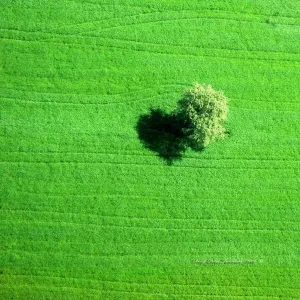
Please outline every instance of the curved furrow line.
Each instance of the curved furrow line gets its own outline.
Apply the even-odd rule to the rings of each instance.
[[[91,33],[100,31],[100,32],[113,29],[117,29],[129,27],[134,26],[142,26],[150,24],[158,24],[172,22],[179,22],[183,20],[187,21],[198,20],[205,20],[226,21],[235,21],[239,23],[252,23],[263,24],[266,26],[271,26],[265,21],[254,21],[239,19],[224,17],[214,17],[204,16],[202,17],[189,17],[181,18],[167,19],[151,21],[141,22],[128,24],[120,25],[115,26],[103,27],[89,31],[84,31],[84,33]],[[276,25],[285,26],[291,26],[296,27],[300,26],[300,24],[294,25],[296,24],[284,24],[276,23]],[[83,36],[85,35],[78,32],[76,33]]]
[[[129,18],[129,19],[137,17],[148,16],[149,16],[159,13],[157,12],[151,12],[149,13],[135,14],[123,16],[121,17],[116,17],[104,19],[95,20],[87,22],[83,22],[71,24],[66,25],[58,27],[47,28],[47,31],[43,30],[45,31],[39,30],[35,32],[40,33],[53,33],[53,31],[58,34],[60,33],[60,30],[68,29],[81,28],[82,25],[86,25],[90,24],[94,25],[95,24],[104,23],[108,21],[110,21],[110,22],[123,20],[125,18]],[[59,30],[59,32],[55,32],[55,30]],[[1,31],[1,27],[0,29]]]
[[[159,43],[147,42],[138,41],[127,39],[112,38],[104,37],[97,36],[98,39],[124,42],[129,45],[130,43],[143,46],[148,45],[164,47],[165,48],[170,47],[174,47],[183,48],[180,50],[189,49],[195,50],[220,51],[228,51],[228,52],[232,51],[244,53],[249,53],[253,54],[259,52],[270,54],[268,53],[275,54],[284,54],[295,55],[299,56],[300,53],[292,52],[273,51],[258,50],[254,50],[231,48],[222,48],[190,46],[185,45],[173,44],[163,44]],[[188,53],[190,54],[161,52],[156,53],[165,54],[179,55],[188,56],[204,56],[220,58],[231,58],[247,60],[255,60],[278,61],[295,62],[299,63],[300,60],[289,59],[285,59],[252,57],[223,56],[217,55],[208,55],[203,53],[199,53],[199,55]],[[148,49],[143,49],[127,48],[121,47],[119,48],[138,51],[155,52]],[[88,37],[95,37],[93,36],[85,35]],[[106,45],[104,46],[109,47],[112,45]]]
[[[90,24],[92,25],[104,23],[108,21],[117,21],[119,20],[124,21],[124,18],[128,18],[132,22],[132,17],[146,17],[154,15],[160,15],[165,12],[155,11],[157,12],[152,12],[139,14],[135,14],[126,16],[118,17],[103,19],[95,20],[87,22],[75,23],[57,27],[51,27],[46,30],[26,31],[22,29],[10,27],[11,28],[0,28],[0,30],[4,30],[33,33],[37,34],[38,33],[44,33],[48,34],[53,33],[60,34],[61,30],[68,29],[85,29],[81,26]],[[205,15],[201,17],[188,17],[180,18],[164,19],[152,21],[132,23],[115,26],[108,26],[99,28],[89,31],[84,31],[87,33],[93,32],[99,30],[103,30],[117,28],[121,28],[129,26],[135,26],[147,24],[174,21],[201,19],[229,20],[233,21],[255,23],[260,23],[268,25],[265,21],[253,21],[234,18],[230,18],[226,17],[222,18],[210,17]],[[291,24],[287,24],[275,23],[279,25],[294,26],[300,26],[300,25]],[[182,11],[175,11],[173,12],[180,13],[179,16],[182,15]],[[208,13],[212,10],[207,10]],[[59,30],[58,33],[54,31]],[[183,11],[189,11],[188,9]]]
[[[131,48],[123,46],[107,45],[103,45],[97,44],[96,48],[112,48],[125,50],[129,51],[149,53],[154,54],[165,55],[195,57],[209,57],[215,59],[239,60],[243,61],[258,61],[265,62],[267,65],[271,62],[276,62],[280,63],[284,62],[286,63],[290,63],[291,66],[295,67],[295,63],[300,63],[300,60],[288,59],[267,58],[251,57],[226,56],[204,53],[193,54],[191,53],[179,53],[163,51],[155,51],[147,49],[138,49],[135,47],[131,47]],[[83,47],[90,47],[95,48],[95,45],[90,45],[82,43],[67,42],[63,42],[51,41],[51,39],[41,40],[25,40],[13,38],[1,38],[4,40],[9,40],[18,42],[39,43],[49,43],[55,45],[55,44],[66,45],[75,45]],[[127,40],[112,38],[100,38],[106,40],[119,41],[127,43],[148,44],[152,44],[158,46],[163,46],[164,48],[168,48],[168,44],[160,44],[152,43],[138,42],[131,40]],[[195,47],[196,49],[201,50],[216,50],[223,51],[225,49],[199,47]],[[177,47],[186,48],[189,46],[169,45],[169,47]],[[285,53],[285,52],[273,51],[262,51],[268,53]],[[253,52],[259,50],[247,50],[235,49],[238,51],[242,51]],[[292,52],[286,52],[288,54],[297,54]],[[95,38],[96,37],[90,36],[85,37]],[[226,49],[225,51],[231,51],[231,49]],[[75,37],[71,35],[67,35],[70,37]]]
[[[251,50],[247,49],[229,48],[220,48],[208,47],[192,46],[176,44],[165,44],[150,42],[137,41],[128,39],[124,39],[112,38],[97,36],[97,38],[105,40],[112,40],[130,42],[138,44],[152,45],[156,46],[171,47],[182,47],[182,48],[199,50],[200,49],[208,50],[225,51],[232,51],[250,53],[263,53],[270,54],[268,53],[283,54],[288,54],[300,56],[300,52],[290,52],[263,50]],[[93,37],[95,36],[86,35],[86,37]],[[71,35],[65,35],[68,36],[73,36]],[[295,60],[290,60],[293,61]]]
[[[50,28],[46,30],[36,30],[34,31],[26,30],[18,28],[11,28],[13,27],[7,28],[0,28],[0,30],[13,31],[26,33],[37,34],[42,33],[47,34],[51,34],[55,33],[57,35],[64,35],[63,33],[50,31],[50,30],[54,29],[60,29],[76,27],[79,25],[92,24],[105,22],[106,20],[110,20],[115,21],[124,19],[124,17],[113,17],[115,18],[96,20],[92,21],[73,24],[67,25],[63,27],[54,28]],[[149,13],[144,13],[135,15],[131,15],[127,16],[129,20],[131,20],[133,16],[134,17],[153,15],[157,14],[161,14],[161,12],[153,12]],[[116,28],[126,26],[144,24],[144,22],[140,22],[138,23],[134,23],[122,25],[114,27],[104,27],[104,29]],[[177,18],[174,19],[150,21],[149,23],[156,22],[172,21],[181,20]],[[93,32],[94,30],[90,31],[88,32]],[[149,22],[145,22],[146,24]],[[98,29],[101,30],[101,28]]]
[[[244,16],[259,17],[265,18],[266,17],[273,17],[276,19],[280,18],[281,20],[282,18],[293,19],[299,21],[300,21],[300,20],[299,16],[284,15],[274,16],[268,14],[254,13],[245,13],[241,11],[236,11],[211,7],[199,7],[199,10],[203,11],[212,12],[224,13],[228,14],[229,13],[236,14]],[[153,13],[160,13],[162,14],[172,12],[172,13],[176,13],[189,12],[187,13],[198,11],[194,9],[181,8],[179,9],[163,8],[163,10],[158,10],[150,12]],[[130,8],[131,6],[118,4],[113,4],[111,5],[105,4],[99,6],[108,6],[115,7],[117,6],[126,7]],[[138,8],[145,9],[146,7],[144,6],[134,6],[131,7]],[[282,24],[280,23],[276,23],[280,25]],[[94,5],[95,3],[90,2]],[[284,22],[283,25],[285,25]]]
[[[222,51],[233,51],[250,53],[257,52],[268,53],[285,54],[290,54],[299,56],[300,54],[299,52],[288,52],[269,50],[253,50],[233,48],[222,48],[206,47],[192,46],[176,44],[165,44],[150,42],[139,41],[126,39],[111,38],[100,36],[96,36],[85,34],[87,35],[79,35],[80,36],[90,38],[96,38],[104,40],[112,40],[130,42],[139,44],[143,44],[159,46],[170,47],[183,47],[187,49],[202,49]],[[49,32],[44,33],[49,36],[49,39],[41,40],[19,40],[12,38],[11,39],[3,37],[3,39],[13,40],[27,42],[25,41],[38,42],[43,42],[48,41],[51,43],[52,38],[53,38],[53,33]],[[55,33],[54,36],[60,37],[62,38],[67,37],[71,37],[78,38],[78,35],[74,34],[70,34],[66,33],[63,34]],[[37,36],[37,32],[35,31],[17,30],[24,33],[29,33]],[[61,43],[56,41],[52,43],[57,43],[65,45],[70,43]],[[84,44],[80,43],[73,43],[75,44],[84,46]],[[12,30],[8,29],[10,31],[16,31]],[[100,44],[96,46],[101,46]],[[88,45],[91,46],[93,45]]]

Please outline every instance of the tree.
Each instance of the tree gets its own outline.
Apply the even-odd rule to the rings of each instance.
[[[185,93],[182,100],[179,101],[177,110],[176,111],[178,118],[182,120],[183,126],[182,130],[190,146],[195,149],[202,149],[208,145],[212,141],[225,137],[227,132],[222,123],[227,119],[228,111],[228,99],[222,92],[214,90],[211,85],[200,85],[199,83],[195,83],[194,87],[186,92]]]
[[[196,82],[193,88],[184,93],[183,98],[179,101],[176,109],[169,114],[160,108],[151,108],[147,114],[141,115],[137,123],[136,128],[139,138],[145,147],[155,152],[169,164],[171,164],[176,160],[181,159],[185,150],[190,147],[196,150],[201,150],[207,146],[212,141],[225,137],[227,132],[222,123],[227,119],[228,109],[228,99],[222,92],[216,91],[209,85],[201,85]]]

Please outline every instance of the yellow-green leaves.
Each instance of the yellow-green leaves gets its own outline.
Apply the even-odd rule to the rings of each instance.
[[[188,136],[190,142],[193,147],[200,148],[206,147],[211,142],[217,139],[223,138],[226,134],[226,130],[222,123],[227,119],[228,111],[228,98],[220,91],[215,91],[211,85],[200,85],[199,83],[195,83],[192,89],[185,92],[183,99],[179,102],[178,113],[182,115],[186,125],[184,130]]]

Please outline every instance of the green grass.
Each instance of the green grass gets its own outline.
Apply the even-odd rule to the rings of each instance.
[[[300,126],[300,4],[298,0],[210,1],[155,0],[147,1],[84,1],[21,1],[1,0],[0,5],[0,137],[0,225],[0,299],[280,299],[300,299]],[[183,159],[170,166],[142,145],[135,130],[136,120],[152,106],[169,111],[173,110],[183,91],[195,81],[212,84],[215,89],[224,91],[229,98],[230,113],[227,125],[232,134],[230,138],[210,145],[203,153],[187,150]]]

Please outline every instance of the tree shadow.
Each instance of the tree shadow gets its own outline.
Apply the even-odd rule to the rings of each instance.
[[[159,157],[163,158],[168,165],[172,165],[175,160],[181,160],[183,153],[187,148],[186,137],[182,130],[184,123],[180,117],[174,113],[169,114],[158,108],[150,108],[149,113],[140,116],[136,126],[137,133],[140,140],[146,148],[158,153]]]

